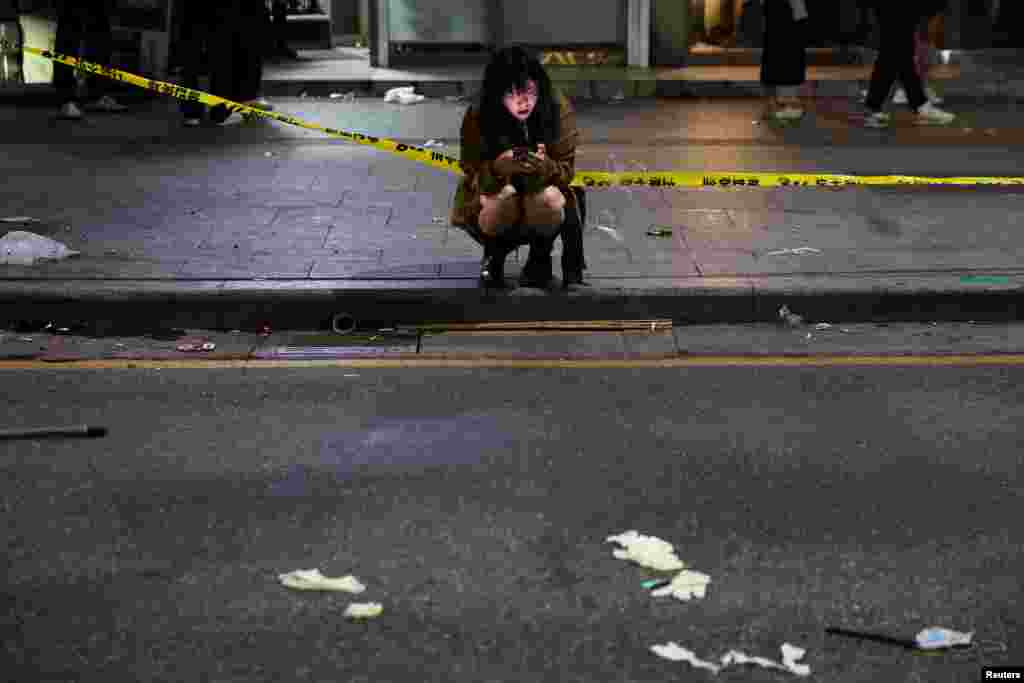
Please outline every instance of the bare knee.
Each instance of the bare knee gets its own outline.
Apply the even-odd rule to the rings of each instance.
[[[545,207],[554,211],[559,211],[565,207],[565,197],[557,187],[549,186],[543,191],[542,196]]]

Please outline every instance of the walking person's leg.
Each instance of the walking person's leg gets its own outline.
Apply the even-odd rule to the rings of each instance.
[[[238,68],[236,61],[237,50],[235,46],[237,27],[237,21],[225,21],[220,26],[216,35],[211,35],[208,45],[211,68],[211,93],[219,97],[233,99]],[[216,105],[210,108],[210,119],[215,123],[220,124],[227,120],[231,113],[225,105]]]
[[[71,0],[59,4],[54,52],[64,55],[78,57],[81,44],[85,32],[82,8]],[[68,119],[78,119],[82,118],[81,103],[77,95],[77,83],[74,68],[58,62],[53,62],[53,85],[61,98],[60,117]]]
[[[85,41],[86,59],[102,65],[110,65],[113,52],[113,35],[111,18],[104,1],[92,4],[85,27],[86,32]],[[126,111],[127,107],[118,103],[110,94],[112,90],[110,79],[100,75],[91,74],[85,79],[89,97],[94,101],[85,107],[91,111],[114,112]]]
[[[210,61],[203,59],[206,46],[208,27],[199,14],[196,0],[192,0],[184,5],[183,9],[185,13],[182,24],[181,56],[183,69],[183,85],[189,89],[198,90],[200,83],[200,74],[204,71],[203,64]],[[198,102],[185,100],[181,102],[180,109],[186,126],[199,126],[203,111],[203,105]]]
[[[768,115],[780,119],[793,119],[801,117],[804,113],[799,97],[799,89],[806,79],[806,32],[807,16],[803,15],[797,19],[793,5],[787,0],[766,0],[764,4],[764,14],[765,28],[761,70],[761,81],[768,94]]]

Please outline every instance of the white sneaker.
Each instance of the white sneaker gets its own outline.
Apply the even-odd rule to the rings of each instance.
[[[791,106],[785,106],[775,110],[771,114],[772,118],[785,121],[798,120],[804,116],[805,112],[802,108]]]
[[[90,111],[94,111],[110,113],[114,113],[126,111],[129,108],[119,103],[115,99],[110,96],[104,96],[93,103],[86,105],[86,109]]]
[[[947,125],[953,122],[956,118],[955,114],[939,109],[930,101],[918,108],[915,123],[919,125]]]
[[[890,115],[885,112],[869,112],[865,113],[864,126],[868,128],[874,128],[878,129],[887,128],[890,123]]]
[[[943,103],[943,98],[937,94],[933,88],[929,87],[925,87],[925,93],[928,100],[932,103],[937,105]],[[908,104],[908,100],[906,92],[903,88],[896,89],[892,100],[894,104]]]
[[[72,102],[68,102],[61,106],[59,112],[59,116],[61,119],[74,120],[81,120],[83,117],[83,113],[76,103]]]

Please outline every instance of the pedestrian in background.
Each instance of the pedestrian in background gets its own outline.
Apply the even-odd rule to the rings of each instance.
[[[109,0],[59,0],[57,4],[57,27],[54,51],[60,54],[77,57],[84,39],[85,49],[81,59],[106,66],[111,64],[113,42],[111,16],[113,2]],[[78,97],[78,85],[74,68],[54,61],[53,70],[53,84],[62,100],[59,112],[60,119],[79,120],[83,118],[82,100]],[[90,74],[85,79],[86,92],[97,99],[85,106],[86,111],[111,112],[123,112],[128,108],[119,103],[109,94],[112,81],[103,76]]]
[[[267,45],[267,57],[284,57],[292,59],[298,59],[298,53],[287,45],[287,0],[268,0],[269,4],[268,11],[268,22],[269,28]]]
[[[884,111],[884,106],[897,80],[903,85],[907,98],[907,104],[916,115],[915,123],[919,125],[946,125],[955,120],[955,115],[939,108],[928,99],[914,62],[915,37],[919,24],[927,10],[925,0],[876,0],[873,5],[880,29],[880,49],[874,66],[865,104],[867,111],[865,117],[865,126],[873,128],[884,128],[890,124],[890,115]]]
[[[764,11],[764,43],[760,76],[769,98],[767,117],[781,120],[792,120],[801,118],[805,113],[799,95],[799,89],[806,82],[807,60],[806,56],[808,16],[805,0],[762,0]]]
[[[936,105],[942,104],[943,100],[929,84],[929,75],[931,64],[930,24],[938,16],[944,13],[948,5],[948,0],[928,0],[925,4],[924,15],[915,34],[915,52],[914,59],[917,72],[921,79],[925,94],[929,101]],[[893,104],[908,104],[906,92],[903,87],[898,87],[893,94]]]
[[[265,0],[208,0],[211,34],[208,44],[211,72],[211,94],[262,109],[271,110],[272,106],[259,96],[261,87],[265,42],[268,30]],[[223,124],[233,113],[224,105],[217,105],[211,108],[210,117],[214,123]]]
[[[181,27],[181,55],[183,70],[183,86],[195,90],[200,90],[200,75],[209,73],[209,40],[212,30],[209,0],[183,0],[181,7],[182,14]],[[204,107],[201,103],[187,100],[181,102],[180,106],[185,126],[192,127],[200,125]]]
[[[464,173],[453,202],[450,222],[466,229],[484,244],[485,254],[481,269],[481,282],[487,287],[504,287],[504,263],[508,253],[526,241],[531,245],[520,279],[520,285],[547,288],[553,278],[551,253],[567,212],[576,212],[575,193],[568,187],[575,174],[575,153],[578,135],[573,107],[567,98],[556,90],[539,60],[518,46],[497,51],[485,69],[480,97],[467,110],[462,121],[460,166]],[[582,266],[582,252],[579,265],[563,263],[567,283],[574,277],[573,271]]]

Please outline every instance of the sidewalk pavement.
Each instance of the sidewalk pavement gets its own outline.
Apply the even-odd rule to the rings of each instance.
[[[83,123],[55,122],[50,106],[0,106],[4,216],[30,216],[40,223],[1,223],[0,231],[24,229],[51,237],[83,253],[75,259],[33,266],[0,265],[0,321],[81,323],[101,334],[154,325],[223,330],[322,329],[342,312],[366,327],[434,321],[673,319],[676,323],[773,322],[783,304],[812,322],[1017,320],[1021,311],[1023,197],[1015,188],[689,189],[616,188],[588,190],[587,287],[549,292],[523,288],[504,293],[482,291],[477,284],[480,248],[446,220],[457,177],[370,149],[272,121],[185,130],[172,100],[155,98],[122,115],[96,115]],[[867,131],[856,126],[851,101],[821,98],[807,121],[794,128],[755,123],[762,104],[755,100],[635,100],[619,104],[579,102],[579,122],[585,136],[578,155],[578,169],[625,168],[941,175],[1020,175],[1020,137],[1014,103],[959,109],[971,128],[917,129],[898,121],[894,131]],[[422,143],[431,138],[447,142],[445,152],[457,156],[458,128],[465,104],[435,100],[408,108],[368,98],[347,104],[336,100],[276,99],[279,110],[326,125]],[[673,226],[670,238],[647,237],[651,225]],[[526,251],[510,256],[508,274],[515,280]],[[621,240],[593,227],[598,223],[615,223]]]

